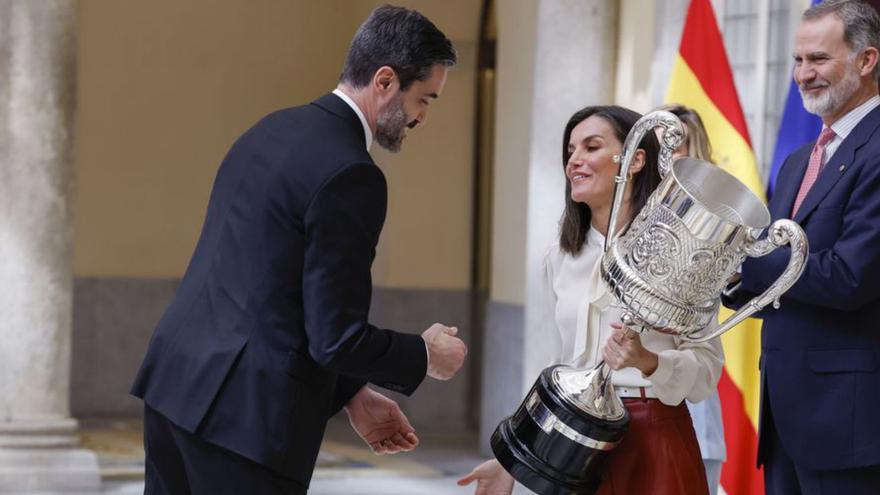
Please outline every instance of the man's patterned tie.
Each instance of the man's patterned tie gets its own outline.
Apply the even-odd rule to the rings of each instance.
[[[801,205],[808,192],[816,181],[820,171],[824,152],[827,145],[835,136],[834,131],[829,127],[823,129],[818,138],[811,153],[807,168],[794,203],[791,216],[793,218]]]

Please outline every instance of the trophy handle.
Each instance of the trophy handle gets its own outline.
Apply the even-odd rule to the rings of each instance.
[[[664,129],[661,141],[661,147],[658,162],[658,168],[662,179],[666,176],[671,168],[672,156],[684,140],[685,133],[683,124],[675,115],[667,111],[658,110],[650,113],[639,119],[629,132],[623,144],[623,155],[615,155],[613,160],[620,165],[614,183],[613,199],[604,248],[605,253],[616,242],[618,235],[616,235],[617,218],[623,199],[626,184],[629,180],[628,174],[632,161],[644,134],[661,125]],[[639,212],[633,212],[634,216]]]
[[[774,222],[769,228],[767,238],[748,244],[743,248],[750,258],[763,256],[788,243],[791,249],[791,254],[787,267],[774,283],[762,294],[754,298],[732,315],[710,334],[702,337],[680,336],[685,340],[696,343],[706,342],[726,332],[750,316],[772,303],[774,308],[778,309],[780,305],[779,298],[799,279],[806,265],[806,258],[809,251],[807,238],[801,227],[795,222],[785,219],[781,219]]]

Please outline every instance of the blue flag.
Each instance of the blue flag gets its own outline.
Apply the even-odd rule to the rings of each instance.
[[[796,83],[792,80],[781,119],[767,188],[767,198],[771,197],[774,189],[777,174],[787,156],[803,145],[816,139],[821,130],[822,122],[818,116],[808,113],[803,106],[803,102]],[[816,5],[820,0],[812,0],[811,4]]]

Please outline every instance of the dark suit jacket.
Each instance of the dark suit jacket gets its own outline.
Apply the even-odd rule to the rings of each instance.
[[[353,110],[331,93],[305,106],[282,110],[265,117],[236,141],[218,170],[201,235],[178,292],[158,324],[131,392],[180,427],[308,485],[327,421],[366,381],[410,395],[425,377],[427,358],[422,337],[375,328],[367,322],[372,289],[370,270],[386,211],[387,192],[385,178],[366,150],[362,125]]]
[[[794,218],[807,233],[810,252],[802,278],[782,297],[780,310],[765,309],[762,337],[762,423],[767,420],[768,406],[772,409],[773,423],[788,454],[798,463],[813,469],[837,469],[880,464],[880,108],[875,108],[853,129],[824,167]],[[777,190],[768,205],[773,219],[789,218],[812,148],[812,142],[790,155],[779,172]],[[779,276],[788,261],[789,249],[778,249],[766,257],[748,259],[743,266],[743,290],[749,296],[763,291]],[[761,438],[758,463],[765,461],[765,439]]]

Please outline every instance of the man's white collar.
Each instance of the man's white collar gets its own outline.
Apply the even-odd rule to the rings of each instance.
[[[331,92],[339,97],[354,110],[360,121],[363,127],[367,151],[369,151],[372,145],[373,137],[372,132],[363,113],[354,101],[347,95],[344,92],[337,88]]]

